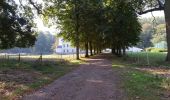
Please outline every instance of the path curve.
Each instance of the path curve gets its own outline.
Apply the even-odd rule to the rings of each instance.
[[[112,57],[108,55],[110,54],[102,54],[87,60],[87,62],[89,63],[80,65],[80,67],[66,75],[58,79],[51,84],[31,94],[27,95],[23,97],[23,100],[125,100],[124,97],[123,93],[119,85],[120,83],[120,77],[118,73],[112,69],[112,64],[111,60],[108,60],[109,57]]]

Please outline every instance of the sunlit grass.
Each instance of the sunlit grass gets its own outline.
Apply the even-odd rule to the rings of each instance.
[[[157,53],[153,52],[144,52],[132,53],[128,52],[130,53],[127,53],[127,58],[130,62],[131,60],[136,67],[136,65],[147,66],[170,66],[170,63],[166,62],[166,53],[156,52]]]
[[[47,84],[48,84],[59,77],[69,72],[78,66],[81,61],[74,62],[70,61],[61,61],[64,63],[58,62],[41,62],[43,63],[37,62],[18,62],[13,60],[11,61],[4,61],[0,63],[0,100],[12,100],[18,98],[23,95],[23,93],[29,92],[33,90],[37,89]]]
[[[150,60],[149,64],[148,66],[147,59],[147,53],[141,52],[143,53],[127,53],[129,54],[125,57],[120,58],[115,56],[113,59],[113,63],[112,65],[114,69],[115,70],[120,71],[123,78],[122,79],[122,85],[127,95],[128,100],[159,100],[163,98],[166,98],[170,95],[167,93],[170,93],[170,79],[166,77],[162,76],[162,74],[167,74],[169,69],[169,63],[165,62],[166,54],[164,53],[148,53],[148,57]],[[147,68],[155,68],[154,70],[150,70]],[[141,69],[144,68],[145,70]],[[163,69],[163,70],[161,69],[162,67]]]

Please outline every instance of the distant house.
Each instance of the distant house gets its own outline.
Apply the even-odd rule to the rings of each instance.
[[[76,53],[76,48],[72,46],[71,47],[71,43],[63,40],[64,39],[59,39],[59,44],[56,48],[56,53],[61,54],[71,54]]]
[[[133,52],[139,52],[143,51],[143,49],[136,47],[128,47],[130,48],[126,49],[126,51]]]

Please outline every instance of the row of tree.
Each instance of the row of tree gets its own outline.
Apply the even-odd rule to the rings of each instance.
[[[169,14],[170,6],[170,0],[97,0],[101,3],[98,4],[106,4],[107,7],[108,3],[113,4],[115,4],[115,2],[124,2],[132,4],[130,5],[137,14],[142,15],[140,14],[145,14],[149,12],[163,10],[165,14],[166,28],[166,37],[168,50],[167,59],[165,60],[169,61],[170,59],[170,26],[169,28],[170,22],[170,12]],[[47,4],[50,8],[54,8],[59,9],[57,8],[62,8],[62,6],[67,6],[65,7],[69,9],[61,9],[61,11],[68,11],[73,8],[75,8],[74,10],[76,13],[72,15],[75,15],[76,22],[75,27],[76,27],[75,31],[76,35],[76,39],[77,53],[77,60],[79,57],[78,58],[79,51],[78,53],[79,43],[79,25],[79,10],[80,1],[82,0],[52,0],[48,0],[46,1],[51,3]],[[57,12],[54,10],[50,10],[54,13]],[[68,6],[73,3],[71,2],[75,2],[74,3],[72,6]],[[121,9],[123,8],[119,7],[117,8]],[[117,12],[116,14],[118,14]]]
[[[130,2],[127,2],[123,0],[112,0],[114,1],[106,0],[57,0],[57,2],[55,2],[50,6],[45,9],[46,15],[50,15],[52,19],[53,18],[57,18],[56,23],[60,24],[59,28],[61,29],[60,37],[61,36],[66,40],[72,41],[70,42],[77,47],[77,59],[79,59],[79,48],[85,49],[86,51],[86,57],[89,57],[88,50],[90,50],[90,55],[94,55],[92,51],[99,53],[103,49],[108,48],[112,48],[112,53],[119,55],[125,54],[125,49],[130,46],[136,45],[136,44],[139,40],[139,36],[141,29],[141,27],[138,21],[137,15],[133,6]],[[52,3],[52,0],[48,2]],[[123,50],[124,52],[121,51]]]
[[[110,25],[112,13],[110,15],[110,12],[114,11],[115,15],[119,15],[117,19],[127,16],[132,15],[132,13],[129,13],[129,15],[126,15],[125,12],[132,11],[132,10],[136,12],[133,16],[133,18],[136,14],[136,13],[140,14],[144,14],[152,11],[163,10],[164,10],[165,14],[166,27],[168,48],[168,53],[167,60],[169,60],[170,58],[170,26],[169,28],[170,20],[170,12],[169,14],[170,6],[170,0],[93,0],[95,1],[85,0],[44,0],[44,7],[36,2],[32,0],[26,0],[23,2],[19,0],[20,5],[16,5],[15,0],[2,0],[2,2],[0,2],[0,48],[3,49],[14,47],[27,47],[32,46],[35,42],[36,38],[35,40],[36,35],[31,27],[33,27],[32,20],[34,15],[33,14],[33,10],[31,9],[35,8],[36,9],[38,14],[43,14],[44,16],[53,17],[53,19],[57,19],[62,29],[64,28],[69,31],[65,32],[68,33],[62,36],[67,37],[68,34],[76,33],[71,37],[72,43],[76,44],[77,50],[77,59],[79,58],[78,53],[79,55],[79,48],[82,45],[80,37],[84,37],[83,34],[86,33],[85,35],[88,34],[84,31],[81,30],[86,29],[83,25],[83,29],[81,25],[81,24],[85,25],[90,25],[94,27],[88,27],[87,30],[94,29],[96,34],[92,32],[97,39],[94,39],[98,42],[102,39],[103,40],[108,40],[104,37],[106,37],[110,36],[105,34],[110,27],[105,28],[107,27],[104,26],[108,24]],[[101,41],[100,45],[97,43],[93,42],[93,45],[97,44],[97,48],[99,49],[106,46],[108,46],[104,44],[108,44],[107,41]],[[97,24],[89,23],[94,17],[90,20],[86,19],[86,17],[90,17],[95,13],[97,17],[93,20],[97,20]],[[120,33],[118,36],[116,34],[114,40],[118,41],[123,40],[119,38]],[[65,27],[65,25],[63,25],[68,23],[73,23]],[[74,20],[67,20],[67,21],[63,19],[67,19],[69,18]],[[83,9],[83,7],[89,8],[91,9]],[[120,22],[117,26],[121,23],[125,23],[124,21]],[[45,8],[44,12],[40,9]],[[125,4],[126,10],[123,5],[122,7],[122,3],[124,5]],[[115,45],[116,49],[118,49],[119,48]],[[86,22],[84,24],[80,21]],[[121,24],[121,26],[127,26],[122,24]],[[120,14],[119,10],[123,14]],[[112,28],[113,31],[116,28]],[[114,33],[118,34],[117,33],[116,30]],[[121,50],[115,50],[117,52]],[[87,14],[85,14],[81,13],[83,12]],[[115,22],[118,21],[114,19]],[[99,19],[101,20],[99,22],[98,19]],[[89,36],[93,38],[95,37]],[[136,40],[136,38],[132,39]],[[93,14],[89,13],[92,12]],[[106,18],[106,21],[102,21],[105,20]],[[123,44],[124,46],[124,43],[120,43]],[[116,38],[118,37],[119,39]],[[94,45],[93,48],[95,47]]]

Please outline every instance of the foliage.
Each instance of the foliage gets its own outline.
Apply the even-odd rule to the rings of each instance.
[[[47,31],[48,32],[39,32],[37,38],[37,42],[36,40],[35,45],[32,46],[34,47],[26,48],[15,48],[17,47],[13,48],[4,50],[1,50],[1,52],[8,53],[28,53],[39,54],[41,53],[46,54],[53,53],[53,50],[56,49],[56,45],[54,45],[56,38],[57,37],[53,35]]]
[[[51,34],[48,32],[40,32],[37,38],[37,42],[36,40],[34,47],[33,48],[33,53],[52,53],[53,52],[52,47],[55,41],[55,37]]]
[[[156,44],[157,43],[161,42],[162,41],[166,41],[166,25],[164,24],[160,24],[156,26],[156,32],[153,36],[152,43]]]
[[[36,35],[34,31],[32,30],[33,24],[32,20],[33,18],[33,14],[30,8],[31,7],[26,6],[23,8],[24,7],[20,7],[12,0],[9,2],[6,0],[2,0],[0,4],[0,49],[6,49],[14,47],[28,47],[33,46],[35,41],[36,41]],[[19,13],[19,9],[17,8],[20,8],[21,12],[23,10],[25,10],[25,12]]]
[[[167,49],[163,49],[151,47],[150,48],[146,48],[146,51],[151,52],[167,52]]]
[[[73,45],[77,46],[77,42],[81,48],[86,50],[86,52],[89,48],[92,54],[92,49],[97,51],[98,52],[107,47],[112,48],[119,49],[119,50],[134,45],[139,41],[139,34],[141,30],[141,27],[138,21],[137,15],[131,3],[121,0],[122,1],[116,0],[112,1],[106,0],[102,1],[100,0],[96,1],[84,0],[69,0],[71,1],[63,0],[57,0],[55,3],[50,0],[48,0],[45,5],[49,5],[49,1],[52,5],[46,7],[44,11],[49,18],[55,19],[55,22],[59,23],[59,27],[61,30],[60,36],[61,36],[65,39],[71,41]],[[88,52],[85,53],[87,53],[88,56]],[[89,46],[90,48],[87,47]]]
[[[153,20],[155,19],[151,18],[146,18],[140,19],[140,23],[142,24],[142,32],[140,36],[140,42],[138,43],[138,47],[143,48],[151,47],[157,43],[159,43],[163,41],[166,41],[166,32],[165,21],[163,17],[156,17],[154,23]],[[152,24],[156,23],[156,25],[155,26]]]

